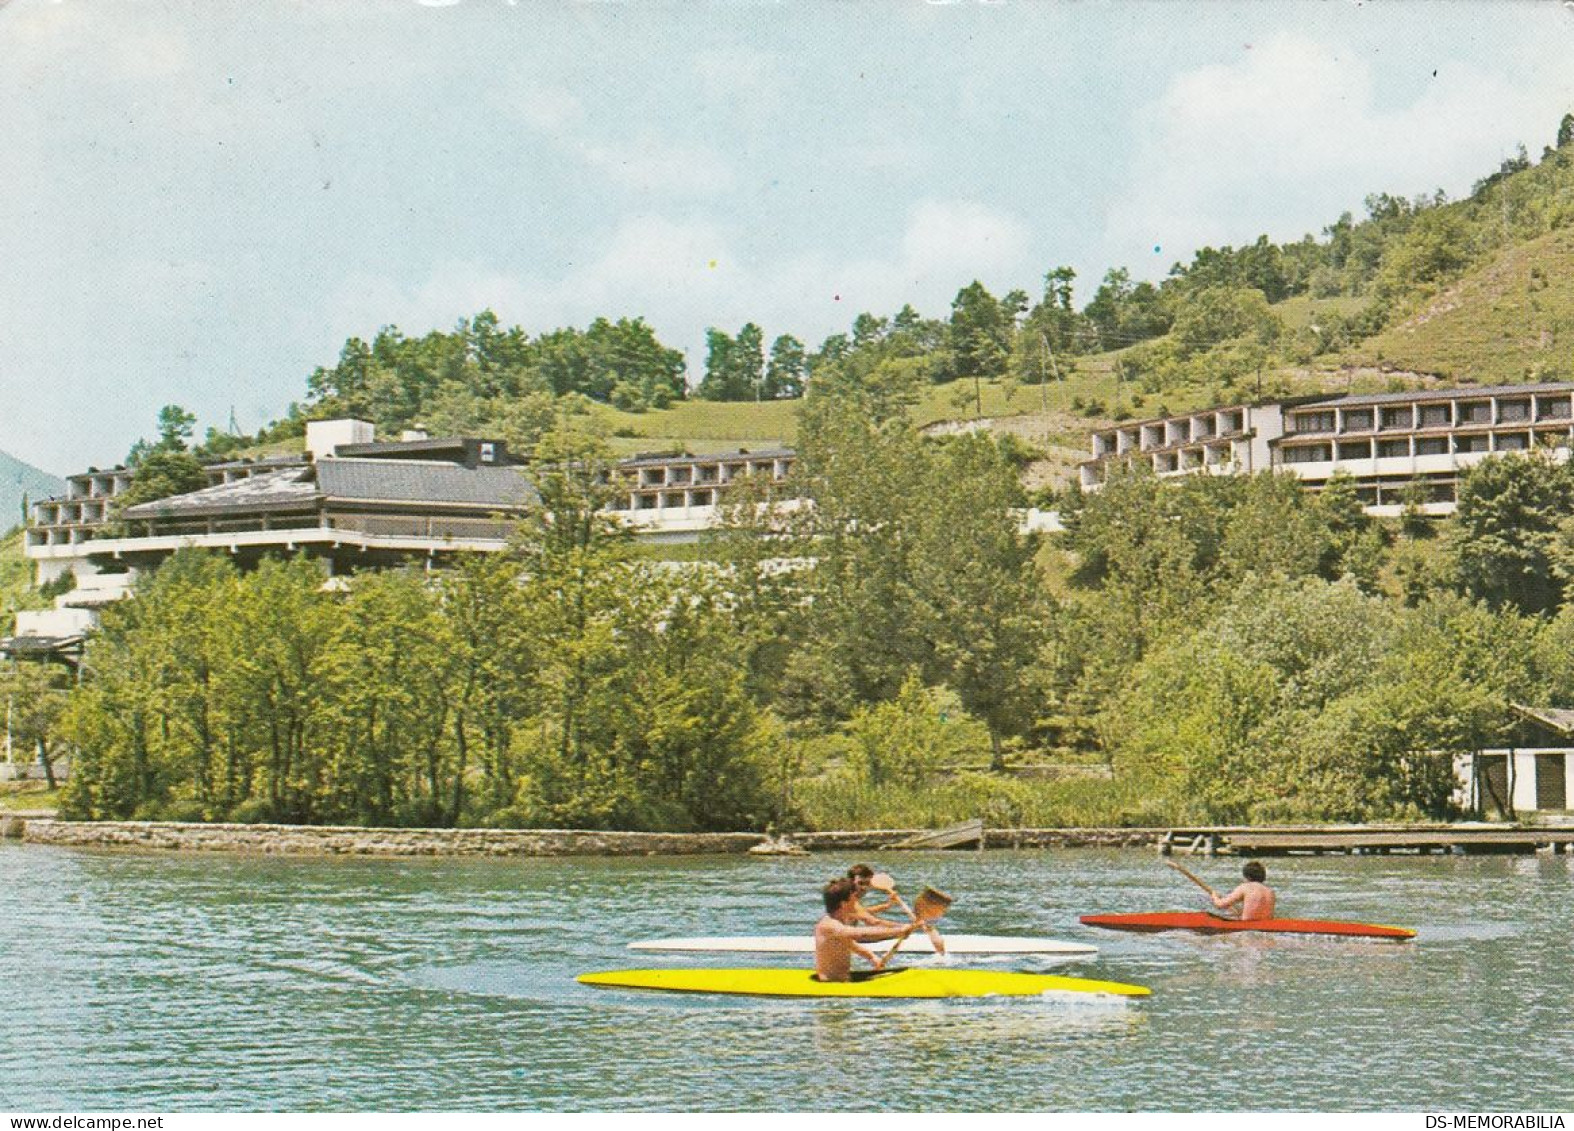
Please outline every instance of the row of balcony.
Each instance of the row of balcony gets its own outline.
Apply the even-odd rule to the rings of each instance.
[[[1207,410],[1185,416],[1125,426],[1108,432],[1094,433],[1092,440],[1094,457],[1149,451],[1244,434],[1246,426],[1246,410],[1240,407],[1225,409]]]
[[[762,475],[780,479],[788,473],[792,462],[790,458],[753,460],[720,460],[716,462],[664,464],[637,468],[637,482],[640,487],[680,486],[694,484],[720,486],[747,475]],[[625,474],[633,473],[636,469],[625,469]]]
[[[1506,424],[1568,423],[1574,416],[1574,404],[1569,393],[1468,400],[1426,401],[1395,405],[1310,408],[1288,412],[1286,422],[1286,435],[1369,433],[1389,431],[1409,431]]]
[[[1568,448],[1572,441],[1567,427],[1555,432],[1518,430],[1439,435],[1411,435],[1388,438],[1366,438],[1305,443],[1283,443],[1279,446],[1277,462],[1284,465],[1487,454],[1528,451],[1533,447]]]

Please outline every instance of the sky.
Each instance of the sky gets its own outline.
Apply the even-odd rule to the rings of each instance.
[[[1155,281],[1200,246],[1314,235],[1373,192],[1462,194],[1524,144],[1535,159],[1574,104],[1574,1],[1429,3],[947,2],[640,3],[476,0],[203,3],[0,0],[0,449],[57,474],[116,464],[170,402],[196,412],[199,425],[254,430],[302,399],[311,370],[334,362],[345,340],[393,323],[413,337],[488,308],[533,334],[594,319],[641,316],[701,374],[707,326],[734,332],[747,320],[815,345],[865,311],[888,315],[907,303],[938,317],[968,282],[1040,295],[1047,270],[1072,265],[1083,305],[1111,266]]]

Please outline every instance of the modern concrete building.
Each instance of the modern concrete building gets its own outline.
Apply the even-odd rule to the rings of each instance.
[[[1545,448],[1566,459],[1574,436],[1574,384],[1530,384],[1351,396],[1304,398],[1281,402],[1210,409],[1154,420],[1124,423],[1093,433],[1092,458],[1079,466],[1082,489],[1098,490],[1112,465],[1142,461],[1162,477],[1200,473],[1231,474],[1270,470],[1290,472],[1317,490],[1339,471],[1353,476],[1361,499],[1373,514],[1399,515],[1410,492],[1419,488],[1427,514],[1451,513],[1461,472],[1491,455]]]
[[[192,492],[117,509],[113,502],[132,485],[133,473],[125,467],[70,476],[66,495],[34,504],[25,550],[34,562],[39,585],[73,573],[77,588],[60,600],[62,606],[91,607],[122,596],[135,570],[152,566],[182,547],[198,546],[227,552],[243,563],[268,555],[301,553],[322,560],[329,575],[416,561],[439,564],[457,554],[503,550],[512,525],[540,501],[527,466],[498,441],[475,438],[432,438],[412,432],[393,442],[377,442],[372,425],[362,421],[336,420],[308,423],[304,454],[206,465],[207,486]],[[613,512],[648,540],[691,540],[715,521],[725,485],[748,475],[783,480],[792,466],[793,452],[776,449],[702,456],[650,454],[623,461],[614,472],[626,490]]]

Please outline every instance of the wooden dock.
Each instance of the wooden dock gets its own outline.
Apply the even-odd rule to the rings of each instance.
[[[1270,828],[1230,826],[1171,829],[1159,840],[1159,852],[1165,855],[1177,853],[1206,855],[1271,856],[1333,854],[1466,854],[1470,855],[1495,854],[1574,853],[1574,826],[1508,825],[1283,826]]]

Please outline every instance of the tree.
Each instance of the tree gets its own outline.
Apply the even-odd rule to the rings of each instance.
[[[207,486],[207,478],[201,464],[194,455],[183,450],[159,450],[150,451],[136,465],[131,484],[113,500],[116,511],[121,512],[138,504],[162,499],[199,490]]]
[[[1009,353],[1014,322],[1012,314],[977,280],[960,290],[953,301],[950,325],[950,343],[954,358],[955,376],[974,378],[979,414],[983,413],[978,383],[984,379],[994,379],[1003,375]]]
[[[1559,523],[1574,505],[1574,482],[1566,466],[1539,452],[1527,455],[1513,454],[1486,459],[1469,469],[1459,482],[1457,509],[1446,525],[1447,538],[1461,590],[1471,598],[1484,600],[1496,608],[1512,608],[1532,614],[1555,610],[1562,601],[1564,582],[1557,574]]]
[[[762,390],[765,399],[790,399],[802,396],[807,376],[807,357],[802,342],[791,335],[784,334],[777,337],[772,344]]]
[[[1034,563],[1038,539],[1021,534],[1015,508],[1024,503],[1015,470],[993,437],[975,435],[956,438],[929,456],[926,469],[929,482],[928,505],[917,514],[918,546],[913,558],[916,613],[933,655],[929,680],[955,689],[964,707],[989,727],[993,769],[1004,769],[1004,738],[1027,733],[1035,721],[1038,692],[1031,678],[1046,640],[1053,607],[1045,595]]]
[[[157,449],[161,451],[184,451],[193,433],[196,418],[193,414],[176,405],[166,405],[158,412],[158,427],[159,437]]]

